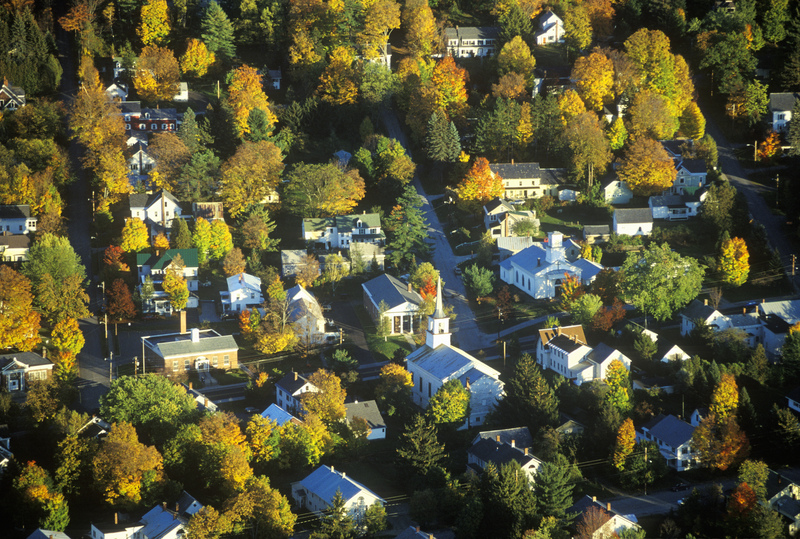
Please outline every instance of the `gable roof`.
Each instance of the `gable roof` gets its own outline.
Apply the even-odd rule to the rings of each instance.
[[[515,428],[511,428],[479,432],[472,442],[473,445],[482,439],[491,439],[496,440],[499,435],[500,441],[510,445],[513,440],[517,447],[532,447],[533,443],[533,439],[528,427],[519,427]]]
[[[31,217],[31,210],[30,205],[4,205],[0,205],[0,219],[26,219]]]
[[[785,300],[781,301],[768,301],[757,304],[757,309],[762,313],[766,315],[774,315],[780,318],[789,324],[793,324],[800,321],[800,300]]]
[[[49,530],[38,528],[26,538],[28,539],[71,539],[68,535],[63,532]]]
[[[198,355],[215,352],[238,351],[238,346],[232,335],[221,335],[212,329],[198,331],[199,338],[196,342],[192,340],[192,333],[157,335],[146,338],[152,349],[164,359],[191,355]]]
[[[198,256],[196,247],[189,249],[169,249],[160,256],[148,253],[138,253],[136,257],[136,262],[137,266],[150,266],[152,270],[163,270],[168,267],[176,255],[180,255],[186,268],[192,268],[199,267]]]
[[[377,228],[381,226],[379,214],[375,213],[358,214],[321,218],[303,218],[303,227],[306,232],[313,231],[324,232],[325,228],[334,227],[341,229],[340,232],[349,231],[356,227],[357,221],[361,220],[364,228]]]
[[[652,215],[649,208],[617,208],[614,214],[617,223],[627,224],[644,223],[652,223],[653,221]]]
[[[140,101],[123,101],[118,104],[121,114],[140,114],[142,110]]]
[[[9,365],[14,362],[31,367],[38,367],[51,368],[54,366],[53,362],[34,352],[14,352],[0,355],[0,369],[4,369]]]
[[[261,416],[267,419],[274,421],[279,426],[281,426],[288,422],[300,423],[300,421],[291,414],[273,402],[265,411],[261,413]]]
[[[693,320],[697,319],[706,320],[712,316],[717,311],[714,307],[705,304],[699,300],[695,299],[690,302],[690,304],[679,314],[683,317]]]
[[[610,234],[610,225],[606,224],[601,225],[584,225],[584,235],[605,235]]]
[[[600,364],[609,359],[612,355],[616,355],[618,351],[612,347],[602,342],[600,342],[593,348],[589,355],[589,359],[591,359],[599,364]]]
[[[587,342],[582,325],[574,325],[570,326],[566,326],[562,327],[558,326],[551,328],[539,329],[539,337],[543,344],[547,344],[558,335],[566,335],[574,338],[583,343]]]
[[[245,288],[254,289],[260,293],[261,289],[261,280],[259,277],[243,272],[227,278],[227,287],[229,291]]]
[[[496,39],[499,34],[499,28],[495,27],[453,27],[444,29],[445,39],[457,39],[461,40],[466,39]]]
[[[566,181],[566,169],[548,168],[544,169],[540,167],[539,163],[495,163],[490,165],[490,169],[493,173],[498,175],[503,179],[511,180],[516,179],[520,179],[539,178],[542,185],[557,185]]]
[[[467,449],[468,454],[473,455],[481,461],[494,463],[498,468],[509,462],[515,462],[522,467],[541,462],[532,455],[523,453],[525,452],[504,442],[498,442],[493,438],[484,438],[479,441]]]
[[[549,341],[546,346],[556,348],[569,354],[582,348],[583,347],[588,347],[586,344],[563,334],[556,336]]]
[[[307,490],[313,493],[330,505],[336,492],[340,491],[346,503],[363,491],[365,491],[379,499],[382,499],[363,485],[355,481],[342,472],[338,472],[326,465],[322,465],[299,482]]]
[[[460,349],[447,344],[440,344],[437,348],[433,349],[427,346],[420,347],[407,356],[407,361],[413,363],[439,380],[448,380],[457,376],[460,380],[469,377],[472,384],[481,376],[487,375],[498,380],[500,373],[472,356],[468,353]]]
[[[385,422],[378,408],[376,401],[371,400],[367,401],[345,403],[346,417],[347,422],[350,423],[355,417],[359,417],[367,421],[367,423],[372,430],[386,427]]]
[[[680,164],[678,168],[684,168],[689,172],[693,174],[704,174],[707,172],[707,168],[706,163],[704,159],[683,159]]]
[[[287,374],[276,383],[276,387],[279,387],[291,396],[308,383],[313,386],[304,375],[298,373],[293,371]]]
[[[289,301],[289,310],[292,321],[296,321],[308,314],[317,319],[323,319],[321,306],[315,297],[303,287],[299,283],[285,292]]]
[[[511,212],[515,209],[503,199],[498,197],[488,202],[484,205],[484,210],[486,214],[491,214],[494,210],[501,209],[502,211]]]
[[[383,274],[367,282],[362,284],[362,288],[373,298],[376,306],[380,304],[381,301],[385,301],[389,309],[391,309],[407,302],[419,306],[423,301],[421,295],[412,289],[409,292],[409,287],[397,278],[387,274]]]
[[[164,190],[161,190],[157,192],[148,194],[146,193],[134,193],[129,196],[129,206],[132,208],[149,208],[154,204],[160,201],[162,195],[176,206],[180,206],[180,203],[177,198],[168,191]],[[134,149],[134,153],[140,150],[147,153],[147,145],[140,142],[138,142],[129,148],[129,150]]]
[[[30,244],[30,239],[28,235],[22,234],[16,234],[10,235],[0,236],[0,246],[4,246],[11,249],[25,249],[29,248]]]
[[[769,109],[774,112],[779,111],[792,111],[794,104],[800,97],[800,93],[796,92],[781,92],[779,93],[771,93],[769,97]]]
[[[652,436],[664,442],[673,448],[677,448],[682,445],[690,441],[695,428],[690,424],[672,415],[666,415],[660,414],[643,425],[640,429],[648,429]]]
[[[508,237],[497,237],[497,244],[498,250],[507,250],[517,252],[532,246],[534,242],[532,237],[528,236],[512,236]]]

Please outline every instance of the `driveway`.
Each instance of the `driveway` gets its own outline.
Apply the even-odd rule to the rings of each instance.
[[[341,328],[346,336],[354,345],[352,352],[353,357],[359,362],[359,370],[374,364],[375,360],[367,345],[364,331],[354,309],[360,304],[356,301],[339,301],[331,304],[331,311],[324,313],[327,318],[331,319],[337,328]]]

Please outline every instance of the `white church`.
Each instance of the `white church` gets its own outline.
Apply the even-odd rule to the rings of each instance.
[[[437,283],[437,291],[435,311],[428,319],[425,345],[417,349],[407,356],[407,369],[411,373],[414,386],[412,390],[413,402],[426,409],[430,400],[442,385],[452,379],[458,379],[470,392],[470,414],[461,429],[483,425],[496,403],[504,396],[503,383],[499,379],[499,372],[465,352],[451,345],[450,318],[444,313],[442,302],[441,279]]]

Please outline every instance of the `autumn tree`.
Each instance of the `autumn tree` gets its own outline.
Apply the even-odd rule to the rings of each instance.
[[[234,529],[250,529],[259,531],[259,536],[272,538],[287,537],[292,534],[297,517],[292,511],[292,506],[288,499],[277,489],[270,486],[269,479],[265,476],[251,476],[244,482],[243,486],[237,494],[224,503],[224,513],[234,525]]]
[[[715,414],[711,413],[695,428],[692,438],[692,446],[699,454],[700,461],[704,466],[718,469],[723,471],[743,461],[749,455],[750,445],[746,435],[740,428],[736,419],[733,415],[723,419],[718,418]]]
[[[208,70],[215,62],[215,54],[208,50],[204,42],[198,39],[192,38],[188,40],[186,51],[180,59],[180,66],[183,73],[191,77],[199,78],[205,76]]]
[[[462,385],[461,381],[457,379],[451,379],[444,383],[431,398],[428,405],[427,412],[434,424],[450,424],[459,426],[469,419],[470,409],[470,391]]]
[[[449,55],[435,63],[431,79],[435,89],[435,102],[437,109],[446,113],[449,118],[457,118],[463,116],[467,106],[467,96],[466,83],[469,75],[466,70],[456,64],[452,56]]]
[[[700,140],[705,134],[706,121],[696,102],[692,101],[684,110],[680,118],[680,131],[686,136],[694,140]]]
[[[40,342],[39,332],[41,315],[33,310],[33,298],[31,281],[23,275],[3,264],[0,268],[0,350],[15,349],[21,351],[32,351]]]
[[[145,100],[156,101],[171,101],[178,92],[180,75],[179,65],[171,50],[166,48],[151,45],[144,48],[138,59],[133,82],[140,97]]]
[[[222,261],[223,271],[226,277],[230,277],[242,273],[246,270],[246,261],[240,248],[234,248],[226,254]]]
[[[208,4],[201,25],[201,37],[207,48],[225,63],[233,59],[236,53],[234,42],[234,29],[232,24],[227,15],[217,2],[213,1]]]
[[[33,461],[29,461],[22,468],[18,476],[13,479],[13,496],[16,501],[15,506],[14,519],[20,527],[39,528],[61,532],[66,528],[70,521],[69,510],[66,499],[54,485],[49,473]]]
[[[492,84],[492,94],[495,98],[502,99],[518,99],[526,94],[525,81],[523,77],[516,73],[509,73],[500,77],[500,78],[497,84]]]
[[[738,386],[734,376],[729,373],[723,373],[720,381],[713,391],[709,408],[710,413],[715,414],[719,420],[723,420],[730,416],[735,415],[738,408],[739,397]]]
[[[249,66],[244,65],[233,70],[231,74],[231,80],[228,90],[229,94],[228,99],[233,111],[235,125],[240,138],[244,138],[250,131],[248,120],[253,109],[259,109],[266,114],[270,125],[274,125],[278,121],[269,105],[267,97],[263,90],[261,75],[259,74],[257,69]]]
[[[406,2],[402,14],[402,25],[406,32],[406,45],[412,57],[417,59],[426,58],[436,51],[439,39],[439,35],[434,15],[427,1],[423,0],[411,0]]]
[[[150,246],[148,229],[144,222],[139,217],[134,217],[127,220],[122,231],[122,240],[119,248],[126,252],[138,252],[148,249]]]
[[[476,201],[483,204],[497,197],[502,197],[505,189],[501,177],[490,170],[488,159],[480,157],[476,159],[472,166],[462,180],[457,188],[460,197],[465,200]]]
[[[746,282],[749,274],[749,254],[746,243],[742,238],[735,237],[727,239],[721,246],[719,258],[717,264],[717,270],[722,278],[723,282],[733,286],[741,286]]]
[[[183,168],[191,159],[191,152],[181,138],[175,132],[159,132],[151,136],[148,151],[156,162],[155,170],[158,174],[158,181],[162,188],[169,190],[175,188]]]
[[[278,426],[274,421],[264,417],[259,414],[254,414],[247,423],[245,431],[254,462],[260,464],[264,464],[278,457],[278,444],[280,437],[280,432]]]
[[[386,410],[388,415],[394,415],[397,410],[408,405],[411,399],[411,391],[413,387],[412,374],[401,365],[390,362],[383,366],[380,371],[378,384],[375,389],[376,399],[383,405],[381,409]]]
[[[631,395],[631,391],[628,368],[619,360],[615,358],[607,368],[605,381],[609,389],[604,396],[605,403],[617,409],[621,414],[625,414],[632,408]]]
[[[644,90],[637,93],[628,112],[630,123],[629,130],[633,138],[647,137],[658,140],[671,139],[680,126],[678,116],[681,111],[676,111],[667,97],[651,90]]]
[[[372,60],[380,56],[386,56],[388,52],[389,40],[392,31],[400,27],[400,5],[393,0],[377,0],[366,7],[363,31],[356,36],[363,46],[363,52],[365,59]]]
[[[189,292],[187,283],[184,274],[185,265],[181,256],[176,254],[167,267],[165,273],[162,288],[168,295],[171,307],[178,311],[182,310],[186,307],[189,297]]]
[[[315,255],[311,254],[306,254],[299,265],[299,268],[295,278],[297,283],[306,288],[310,288],[321,274],[319,261]]]
[[[594,533],[611,519],[611,514],[606,511],[601,507],[593,504],[589,509],[584,512],[577,526],[577,537],[581,539],[588,539],[594,537]]]
[[[161,456],[155,447],[142,444],[132,424],[124,422],[114,423],[93,460],[93,473],[96,486],[108,505],[125,509],[133,509],[139,505],[147,491],[161,481],[163,464]]]
[[[76,319],[70,318],[64,318],[55,325],[51,333],[52,345],[57,351],[70,353],[76,355],[81,351],[85,343],[85,339]]]
[[[586,177],[591,187],[595,176],[601,176],[605,171],[611,159],[609,143],[596,115],[589,112],[579,114],[569,122],[564,131],[564,140],[571,153],[570,161],[572,176],[579,181]]]
[[[170,26],[169,9],[166,0],[146,0],[141,9],[141,20],[140,25],[137,29],[137,34],[146,48],[151,45],[160,46],[166,45],[167,40],[170,30]]]
[[[677,173],[673,162],[664,148],[658,141],[645,137],[640,137],[633,141],[626,150],[617,172],[621,180],[626,182],[634,194],[647,196],[659,194],[672,186]]]
[[[136,315],[136,310],[130,289],[123,279],[119,278],[114,280],[108,292],[108,300],[107,309],[111,320],[116,322],[133,319]]]
[[[762,461],[746,460],[739,466],[738,477],[739,482],[748,484],[752,489],[758,500],[765,500],[767,493],[767,482],[769,474],[769,470],[767,464]]]
[[[308,379],[311,384],[316,387],[318,391],[304,393],[301,397],[303,407],[306,412],[317,416],[328,425],[343,418],[345,414],[344,402],[346,393],[338,376],[324,369],[320,369],[311,375]]]
[[[244,248],[267,252],[276,250],[280,239],[269,237],[274,231],[276,226],[274,221],[270,218],[269,211],[262,205],[256,205],[252,205],[239,216],[238,225],[236,229],[241,237],[241,244]]]
[[[521,37],[517,35],[504,44],[497,56],[498,74],[501,76],[511,73],[515,73],[524,77],[526,89],[532,86],[536,61],[529,47]]]
[[[766,139],[758,144],[758,157],[760,161],[770,162],[781,153],[781,144],[780,135],[774,131],[770,131],[767,135]]]
[[[236,217],[252,204],[261,202],[276,189],[284,166],[282,161],[283,157],[279,148],[273,142],[261,141],[259,142],[245,142],[240,145],[235,154],[222,166],[222,186],[220,195],[232,216]]]
[[[211,243],[209,249],[209,257],[214,260],[221,260],[229,251],[233,249],[233,241],[229,226],[221,219],[217,219],[212,222],[210,227],[211,239]]]
[[[355,71],[353,67],[354,58],[351,52],[345,47],[338,47],[331,52],[328,65],[320,76],[320,83],[317,90],[323,101],[335,105],[346,105],[355,103],[357,99],[358,89],[355,79]]]
[[[284,194],[284,203],[291,212],[300,215],[318,217],[348,214],[365,195],[365,183],[356,170],[345,170],[333,164],[309,164],[301,163],[293,168],[285,177],[286,184]]]
[[[586,293],[586,289],[581,282],[580,278],[576,275],[565,272],[562,280],[560,304],[563,310],[570,311],[574,302]]]
[[[592,30],[591,23],[588,12],[583,4],[573,6],[564,15],[564,36],[565,40],[571,49],[578,51],[584,50],[591,44],[592,36]]]
[[[604,103],[610,101],[613,95],[614,70],[613,63],[606,55],[596,50],[587,56],[582,56],[576,60],[572,72],[572,78],[576,80],[577,89],[585,105],[591,110],[598,111],[602,110]]]
[[[612,464],[620,471],[624,470],[624,466],[627,458],[633,450],[636,442],[636,433],[633,421],[628,417],[619,428],[617,435],[614,452],[612,458]]]

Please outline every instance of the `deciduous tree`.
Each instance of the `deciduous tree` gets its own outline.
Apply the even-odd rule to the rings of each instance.
[[[706,121],[696,102],[692,101],[684,110],[680,118],[680,131],[686,136],[694,140],[699,140],[704,137],[705,131]]]
[[[241,250],[238,248],[234,248],[223,257],[223,271],[227,278],[244,272],[246,268],[246,262]]]
[[[505,189],[501,177],[490,170],[488,159],[482,158],[477,158],[458,186],[457,191],[460,197],[465,200],[473,200],[483,204],[497,197],[503,196]]]
[[[214,53],[208,50],[204,42],[198,39],[192,38],[188,40],[186,51],[180,59],[180,64],[182,72],[191,77],[199,78],[205,76],[208,70],[214,63],[216,58]]]
[[[384,56],[388,53],[389,39],[392,31],[400,27],[400,5],[393,0],[377,0],[366,7],[363,33],[358,34],[358,40],[364,45],[364,59],[372,60],[380,56]]]
[[[344,46],[335,48],[331,53],[328,65],[320,76],[320,83],[317,89],[323,101],[339,106],[356,103],[358,92],[353,65],[354,59],[352,53]]]
[[[564,131],[564,140],[571,153],[570,159],[572,176],[579,181],[587,176],[590,187],[595,176],[602,176],[611,160],[611,155],[609,143],[596,115],[589,112],[585,112],[578,115],[570,121]]]
[[[411,0],[406,2],[402,14],[402,25],[406,32],[406,44],[411,55],[417,59],[426,58],[436,51],[439,39],[439,35],[436,24],[436,20],[430,7],[426,0]]]
[[[285,203],[289,210],[300,215],[317,217],[348,214],[365,195],[365,183],[356,170],[344,170],[332,164],[309,164],[301,163],[293,168],[286,176],[287,184],[285,188]]]
[[[729,239],[722,244],[718,261],[717,270],[725,283],[734,286],[742,286],[747,280],[750,268],[749,261],[749,253],[745,241],[741,238],[736,237]]]
[[[35,527],[62,532],[67,526],[70,520],[67,502],[63,495],[56,489],[47,471],[39,466],[33,461],[29,461],[22,468],[21,472],[13,481],[14,496],[17,502],[14,518],[18,525],[31,528]]]
[[[636,442],[636,434],[634,425],[632,419],[627,418],[619,428],[617,435],[614,452],[612,458],[612,464],[620,471],[624,470],[626,460],[633,450]]]
[[[617,409],[621,414],[625,414],[632,408],[631,397],[631,390],[628,369],[620,360],[616,359],[611,362],[607,370],[605,381],[608,386],[608,390],[605,395],[604,399],[607,404]]]
[[[576,80],[578,91],[585,105],[591,110],[600,111],[605,103],[611,100],[613,96],[614,70],[613,61],[601,52],[597,50],[588,55],[578,58],[575,62],[572,73],[572,78]]]
[[[166,0],[146,0],[141,9],[141,21],[139,26],[136,31],[143,44],[147,47],[151,45],[160,46],[166,45],[170,30],[170,24],[169,9]]]
[[[602,299],[595,294],[587,293],[573,301],[570,309],[570,313],[575,324],[586,325],[590,324],[595,316],[603,307]]]
[[[180,76],[179,65],[171,50],[166,48],[152,45],[145,47],[138,59],[133,82],[140,97],[145,100],[156,101],[171,101],[178,92]]]
[[[52,345],[57,351],[70,353],[76,355],[81,351],[85,343],[85,339],[76,319],[70,318],[64,318],[55,325],[51,333]]]
[[[491,294],[494,288],[494,274],[489,270],[476,264],[464,268],[464,283],[476,298],[480,298]]]
[[[123,279],[119,278],[114,280],[108,292],[108,313],[112,320],[116,322],[123,320],[130,320],[136,316],[136,310],[130,289]]]
[[[627,183],[634,194],[648,196],[658,194],[672,186],[677,173],[673,162],[661,144],[655,140],[645,137],[639,137],[628,146],[618,170],[619,178]]]
[[[179,135],[173,132],[161,132],[151,136],[151,141],[148,147],[148,151],[156,162],[155,170],[159,173],[159,180],[163,188],[169,190],[175,187],[181,174],[182,169],[191,159],[191,152]]]
[[[273,142],[261,141],[259,142],[245,142],[240,145],[235,154],[222,166],[222,187],[220,195],[232,216],[237,217],[247,208],[254,203],[260,203],[275,190],[278,184],[283,167],[281,151]]]
[[[311,375],[308,379],[319,391],[304,393],[301,397],[302,404],[306,412],[318,416],[325,424],[332,424],[345,416],[344,402],[346,395],[346,390],[342,387],[340,378],[333,373],[324,369],[320,369]]]
[[[765,500],[767,493],[767,488],[766,484],[768,479],[769,471],[767,464],[762,461],[748,460],[743,461],[738,472],[738,478],[739,482],[748,484],[753,491],[758,500]]]
[[[712,394],[709,411],[717,416],[718,420],[723,420],[730,416],[735,415],[738,407],[739,398],[738,387],[734,376],[729,373],[724,373],[719,384],[715,388]]]
[[[244,138],[250,131],[250,126],[248,122],[251,112],[255,109],[259,109],[266,114],[269,126],[273,125],[278,121],[269,105],[267,97],[263,90],[262,79],[257,70],[247,65],[244,65],[233,70],[231,74],[231,81],[228,89],[229,93],[228,100],[233,111],[234,121],[239,137]]]
[[[633,138],[648,137],[657,140],[671,139],[680,126],[678,115],[681,111],[676,111],[669,98],[653,90],[641,90],[634,98],[629,111],[630,125],[630,132]]]
[[[32,351],[40,342],[39,332],[41,315],[33,310],[33,298],[31,282],[28,278],[3,264],[0,268],[0,349],[4,350],[13,349],[24,351]]]
[[[525,77],[525,81],[526,87],[531,87],[536,61],[527,44],[518,34],[508,42],[504,44],[497,56],[498,74],[501,76],[510,73],[515,73]]]
[[[750,445],[746,435],[740,428],[734,416],[730,416],[725,419],[718,419],[716,415],[710,413],[695,429],[692,438],[692,447],[698,452],[701,463],[705,466],[718,469],[723,471],[742,461],[748,456]]]
[[[120,246],[123,251],[128,252],[137,252],[142,251],[150,247],[148,228],[140,218],[135,217],[127,220],[122,231],[122,238]]]
[[[431,398],[428,405],[427,412],[434,424],[451,424],[459,426],[468,419],[470,411],[470,391],[461,384],[460,380],[456,379],[451,379],[444,383]]]

